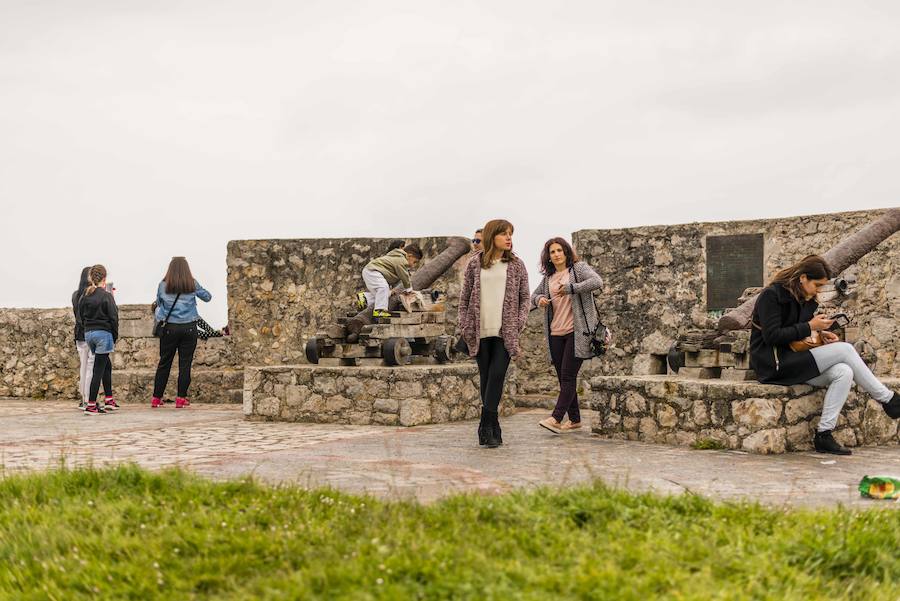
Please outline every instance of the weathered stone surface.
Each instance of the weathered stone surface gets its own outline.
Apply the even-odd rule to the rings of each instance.
[[[764,399],[753,398],[740,401],[733,401],[732,406],[732,416],[736,423],[745,425],[753,429],[757,429],[772,424],[777,423],[781,413],[781,403],[776,399]]]
[[[303,422],[399,425],[408,426],[476,418],[480,413],[477,366],[472,363],[428,366],[384,367],[327,367],[306,365],[247,368],[247,376],[244,380],[244,409],[250,418]],[[503,396],[500,413],[507,416],[514,408],[508,394]],[[294,381],[305,384],[285,384]]]
[[[742,444],[743,449],[751,452],[763,454],[771,454],[784,453],[786,449],[786,441],[785,430],[781,428],[756,431],[743,439]]]
[[[811,449],[813,430],[817,424],[825,390],[806,386],[772,386],[755,383],[714,380],[699,382],[664,376],[594,376],[589,381],[588,405],[600,415],[592,426],[594,433],[613,438],[682,444],[686,441],[712,438],[732,448],[764,453]],[[886,416],[881,405],[854,387],[842,412],[836,432],[840,432],[840,440],[849,446],[881,444],[899,444],[898,423]],[[628,412],[624,418],[611,408],[611,399],[618,399],[631,399],[634,412]],[[885,384],[894,389],[900,388],[900,379],[884,379]]]

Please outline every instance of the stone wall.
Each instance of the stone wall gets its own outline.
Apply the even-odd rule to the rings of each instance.
[[[0,365],[0,396],[77,399],[79,362],[74,342],[74,319],[71,309],[0,309],[0,350],[2,354]],[[113,354],[113,389],[118,399],[125,402],[149,400],[154,372],[159,358],[159,341],[152,337],[153,320],[149,305],[119,305],[120,336]],[[191,395],[195,400],[207,402],[239,402],[242,389],[242,372],[233,362],[231,338],[220,338],[199,342],[195,356]],[[178,371],[177,360],[171,371],[168,392],[173,396]]]
[[[385,367],[323,367],[314,365],[246,368],[243,413],[253,419],[344,424],[374,424],[412,426],[477,418],[480,414],[479,381],[477,367],[472,363],[456,365]],[[510,414],[514,406],[507,396],[501,403],[501,414]]]
[[[660,376],[598,376],[590,380],[590,407],[598,412],[592,424],[592,432],[607,437],[686,446],[712,441],[723,447],[759,453],[776,453],[811,449],[814,431],[823,405],[824,390],[804,385],[786,387],[747,382],[731,382],[720,380],[693,380]],[[880,404],[854,388],[841,413],[833,435],[840,442],[849,447],[883,444],[898,444],[898,421],[887,417]],[[900,379],[886,379],[884,383],[894,390],[900,388]]]
[[[706,312],[706,235],[764,234],[765,277],[810,253],[823,253],[851,233],[880,215],[884,211],[872,210],[834,214],[763,220],[658,226],[608,230],[580,230],[573,235],[574,244],[584,259],[600,273],[606,284],[600,296],[604,321],[614,332],[617,348],[585,370],[585,374],[646,374],[664,372],[665,366],[661,358],[679,335],[691,329],[713,327],[715,322]],[[860,328],[859,335],[874,347],[878,359],[875,370],[880,375],[900,376],[900,323],[895,316],[900,315],[900,235],[895,234],[848,271],[858,275],[858,290],[856,298],[845,303],[844,307]],[[536,345],[530,345],[531,352],[539,352]]]
[[[356,292],[365,289],[361,276],[362,269],[371,259],[385,254],[390,239],[345,239],[242,240],[229,242],[227,255],[229,322],[236,344],[237,359],[246,365],[272,365],[305,363],[304,346],[306,338],[333,321],[335,313],[352,310]],[[447,331],[452,334],[455,328],[457,302],[461,281],[461,270],[467,260],[464,256],[432,287],[448,293]],[[410,239],[422,248],[425,262],[445,249],[447,237]]]

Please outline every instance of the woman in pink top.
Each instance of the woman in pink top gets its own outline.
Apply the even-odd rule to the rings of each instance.
[[[557,373],[560,389],[556,406],[551,416],[538,424],[557,434],[578,429],[582,426],[577,395],[577,376],[583,361],[592,357],[590,346],[590,334],[597,326],[598,317],[593,302],[592,292],[602,286],[602,280],[590,266],[580,260],[569,243],[562,238],[557,237],[546,241],[541,256],[541,272],[545,275],[531,297],[532,306],[545,309],[544,328],[551,360]],[[561,423],[567,413],[570,422]]]

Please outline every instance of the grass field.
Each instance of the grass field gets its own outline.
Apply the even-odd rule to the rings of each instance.
[[[0,595],[4,599],[479,599],[900,599],[900,513],[891,509],[779,510],[748,504],[716,504],[695,496],[664,497],[626,493],[597,485],[568,489],[519,492],[498,496],[457,496],[432,505],[382,501],[323,490],[265,486],[251,481],[213,482],[183,471],[148,472],[131,465],[116,468],[61,470],[43,474],[13,475],[0,479]]]

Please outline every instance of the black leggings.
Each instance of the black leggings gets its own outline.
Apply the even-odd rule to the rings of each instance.
[[[110,354],[95,354],[91,383],[89,391],[89,403],[96,402],[101,382],[106,396],[112,396],[111,377],[111,372],[112,368]]]
[[[177,397],[186,398],[191,379],[191,370],[194,353],[196,349],[198,336],[196,322],[181,324],[168,324],[164,329],[160,339],[160,358],[155,377],[153,397],[162,398],[167,384],[172,363],[177,351],[179,371],[177,383]]]
[[[568,412],[571,423],[577,423],[581,421],[577,392],[577,376],[584,360],[575,357],[574,340],[574,333],[562,336],[550,336],[550,351],[553,364],[557,374],[560,390],[557,402],[552,415],[560,423]]]
[[[487,337],[480,340],[479,348],[476,359],[479,369],[481,398],[484,410],[496,412],[498,409],[503,390],[505,377],[510,361],[510,356],[503,343],[502,337]]]

